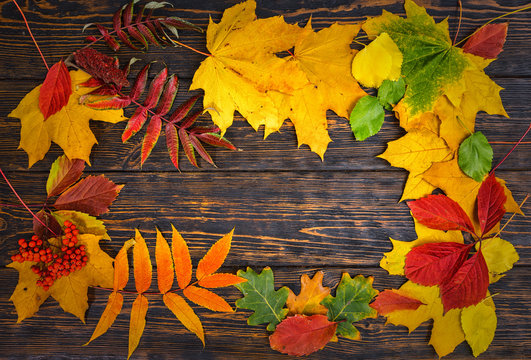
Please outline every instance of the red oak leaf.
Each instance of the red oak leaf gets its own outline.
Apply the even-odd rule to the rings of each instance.
[[[50,116],[56,113],[60,110],[67,104],[71,94],[72,94],[71,81],[70,75],[66,66],[62,60],[61,61],[53,65],[49,70],[39,92],[39,108],[43,115],[45,120]]]
[[[507,33],[508,23],[504,23],[502,24],[489,24],[481,28],[470,37],[463,47],[464,52],[490,59],[495,59],[503,49]]]
[[[369,305],[374,309],[377,310],[380,315],[386,315],[392,312],[399,310],[416,310],[420,306],[424,304],[417,299],[412,298],[405,295],[401,294],[399,290],[385,290],[378,295],[374,302]]]
[[[453,277],[448,279],[445,283],[441,285],[441,297],[445,312],[455,308],[462,308],[477,304],[484,299],[487,293],[489,282],[488,268],[480,248],[480,250],[462,264]]]
[[[477,196],[478,216],[481,227],[482,235],[487,234],[502,218],[506,211],[504,207],[507,198],[503,188],[497,181],[493,172],[482,183]]]
[[[308,355],[323,348],[332,338],[335,334],[337,327],[337,323],[328,321],[327,315],[317,315],[307,316],[298,314],[294,316],[288,317],[278,324],[274,333],[269,337],[271,348],[285,354],[299,356]]]
[[[98,176],[89,176],[70,188],[60,195],[53,206],[58,209],[63,210],[74,210],[84,212],[94,216],[97,216],[108,211],[108,208],[116,198],[123,185],[117,185],[103,175]]]
[[[455,274],[455,273],[465,261],[472,246],[453,242],[440,242],[438,243],[430,243],[415,247],[406,255],[405,265],[404,269],[406,277],[416,283],[426,286],[440,285]]]
[[[414,217],[422,224],[430,228],[447,231],[448,230],[459,230],[468,232],[475,235],[474,227],[469,217],[457,202],[445,195],[428,195],[430,196],[413,201],[407,203]]]

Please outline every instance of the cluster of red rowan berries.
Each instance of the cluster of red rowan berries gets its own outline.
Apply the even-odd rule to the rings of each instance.
[[[38,262],[30,268],[35,274],[39,275],[37,285],[42,287],[46,292],[53,284],[56,280],[73,272],[81,269],[86,265],[88,258],[85,245],[77,245],[78,241],[77,236],[80,233],[76,226],[69,221],[64,221],[65,233],[62,237],[62,244],[61,248],[54,251],[48,242],[45,242],[34,234],[29,242],[24,239],[18,240],[19,248],[19,252],[11,257],[12,261],[22,262],[27,261]]]

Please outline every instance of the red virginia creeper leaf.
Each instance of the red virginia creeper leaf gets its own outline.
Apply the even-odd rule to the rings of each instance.
[[[167,67],[164,67],[155,77],[152,81],[149,88],[148,93],[143,105],[149,109],[153,108],[157,103],[159,99],[162,92],[163,86],[166,81],[168,73]]]
[[[181,142],[183,146],[184,151],[190,163],[196,167],[198,167],[197,161],[196,161],[194,149],[188,134],[184,128],[182,128],[178,130],[178,134]]]
[[[99,24],[96,24],[97,29],[98,29],[104,38],[104,40],[110,48],[116,51],[120,48],[120,46],[116,40],[111,36],[106,28]]]
[[[182,121],[181,126],[182,128],[187,129],[194,124],[198,117],[202,114],[202,110],[199,110],[194,113],[188,116]]]
[[[448,230],[459,230],[468,232],[475,235],[473,223],[468,216],[458,203],[445,195],[429,195],[429,196],[413,201],[407,203],[414,217],[422,224],[430,228],[447,231]]]
[[[151,119],[146,130],[142,145],[141,154],[141,165],[143,165],[145,161],[149,156],[151,152],[158,140],[161,131],[162,123],[161,117],[158,115],[153,115]]]
[[[57,199],[53,206],[60,210],[75,210],[87,213],[93,216],[97,216],[108,211],[108,208],[116,198],[118,194],[124,185],[117,185],[103,175],[98,176],[89,176],[67,190]]]
[[[50,116],[56,113],[60,110],[67,104],[71,94],[72,94],[71,81],[70,75],[66,66],[62,60],[61,60],[50,68],[39,92],[39,108],[44,117],[45,121]]]
[[[378,311],[380,315],[384,316],[392,312],[399,310],[415,310],[421,305],[423,305],[423,303],[417,299],[401,294],[399,290],[385,290],[378,294],[374,302],[372,302],[369,306]]]
[[[487,293],[489,282],[488,268],[480,248],[480,250],[467,260],[463,264],[454,275],[453,277],[448,279],[445,283],[440,286],[441,292],[441,298],[444,308],[445,313],[454,308],[462,308],[477,304],[484,299]]]
[[[176,123],[180,121],[185,117],[195,104],[197,101],[201,96],[202,95],[195,95],[187,100],[187,101],[181,104],[172,114],[169,119],[169,123]]]
[[[164,87],[162,95],[155,113],[161,116],[163,116],[167,114],[171,108],[178,90],[178,84],[179,84],[177,76],[173,74],[169,78]]]
[[[495,59],[503,49],[508,29],[508,23],[503,23],[501,24],[488,24],[480,29],[471,36],[463,46],[463,50],[465,53],[469,53],[489,59]]]
[[[208,152],[207,152],[201,144],[199,140],[192,133],[190,136],[190,140],[193,146],[200,156],[206,161],[212,165],[216,167],[216,166]]]
[[[219,134],[209,132],[205,133],[198,133],[197,138],[203,142],[207,143],[207,144],[219,147],[223,147],[232,150],[236,150],[237,148],[229,141],[223,137]],[[197,129],[198,128],[194,128],[193,130],[192,128],[192,133],[196,133],[195,129]]]
[[[415,247],[406,255],[405,265],[404,269],[406,277],[416,283],[426,286],[440,285],[447,279],[453,276],[460,266],[464,263],[472,246],[453,242],[440,242],[438,243],[429,243]]]
[[[298,314],[294,316],[288,317],[278,324],[275,331],[269,338],[271,348],[285,354],[297,356],[301,356],[308,355],[325,347],[335,334],[338,323],[329,321],[326,315],[317,315],[307,316]]]
[[[165,132],[167,148],[169,153],[170,158],[175,167],[179,169],[178,157],[179,149],[179,140],[177,132],[177,129],[172,123],[167,123]]]
[[[485,179],[481,185],[477,196],[478,216],[481,227],[482,235],[487,234],[502,218],[506,211],[504,207],[507,198],[503,188],[496,180],[494,173],[492,173]]]
[[[147,107],[139,106],[129,120],[124,131],[122,135],[122,140],[124,143],[133,135],[140,130],[146,121],[148,113],[147,112]]]
[[[64,154],[56,159],[52,165],[50,171],[47,181],[46,186],[48,198],[58,195],[61,193],[77,181],[81,176],[85,168],[85,160],[77,159],[70,160]]]

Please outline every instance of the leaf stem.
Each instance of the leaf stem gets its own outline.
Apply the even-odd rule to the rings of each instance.
[[[463,11],[462,5],[462,1],[460,0],[458,0],[459,10],[459,16],[458,27],[455,36],[453,40],[453,44],[455,47],[455,43],[460,30],[462,18],[462,9]]]
[[[49,67],[40,48],[37,43],[35,38],[34,37],[30,28],[27,20],[22,10],[18,4],[15,0],[11,0],[15,5],[20,13],[22,17],[32,39],[44,63],[44,64],[48,71],[49,71]]]
[[[57,237],[58,235],[34,214],[32,210],[26,204],[21,198],[16,191],[0,167],[0,173],[10,188],[17,198],[22,204],[30,213],[33,217],[34,218],[47,229],[55,236]]]
[[[456,118],[458,122],[464,129],[468,131],[471,136],[473,133],[463,122],[458,115],[457,117],[456,115]]]
[[[114,289],[97,286],[90,286],[93,287],[93,288],[111,292],[115,291]],[[116,292],[126,294],[137,294],[139,293],[135,291],[121,290],[116,290]],[[144,295],[164,295],[163,293],[159,292],[150,292],[149,291],[141,293]],[[176,288],[168,291],[165,293],[171,293],[176,292],[180,290],[184,290],[185,289]],[[194,285],[198,283],[198,281],[196,281],[185,287],[187,288]]]
[[[496,234],[494,237],[498,237],[499,235],[510,222],[515,216],[518,213],[513,213],[512,215],[504,225]],[[519,205],[520,210],[525,203],[529,197],[529,194],[527,194],[523,201]]]
[[[482,25],[471,34],[466,37],[453,46],[457,46],[472,36],[478,31],[490,23],[499,19],[507,16],[513,14],[531,9],[531,5],[523,8],[521,8],[499,16],[488,21]]]
[[[508,157],[522,141],[529,132],[531,129],[531,124],[530,122],[529,126],[525,132],[522,136],[515,144],[502,160],[490,171],[489,175],[493,173]]]

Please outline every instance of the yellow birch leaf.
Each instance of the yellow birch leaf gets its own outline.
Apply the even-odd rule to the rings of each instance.
[[[129,336],[128,355],[127,359],[131,358],[130,357],[137,347],[139,343],[145,327],[146,321],[146,316],[149,304],[147,299],[143,294],[139,294],[133,303],[131,310],[130,321]]]
[[[317,271],[312,279],[306,274],[303,274],[300,279],[301,285],[301,289],[299,295],[296,295],[290,288],[286,305],[289,311],[289,315],[299,314],[310,315],[319,314],[326,315],[328,311],[326,307],[320,304],[323,299],[330,294],[330,288],[326,287],[323,287],[322,282],[324,274],[322,271]]]
[[[491,297],[487,293],[487,298],[478,304],[463,309],[461,316],[461,323],[465,336],[467,342],[470,346],[475,357],[479,356],[483,352],[487,350],[494,337],[497,324],[497,320],[494,303]]]
[[[180,288],[183,289],[190,283],[192,275],[192,267],[190,255],[186,242],[180,234],[172,224],[172,252],[173,258],[177,281]]]
[[[224,236],[214,244],[212,246],[207,253],[199,262],[196,271],[196,277],[199,281],[206,276],[210,275],[219,269],[225,260],[226,256],[227,256],[231,246],[231,242],[234,231],[234,227],[229,233]]]
[[[156,245],[156,249],[157,278],[159,291],[164,294],[169,291],[172,287],[174,279],[174,267],[172,257],[169,246],[166,240],[157,228],[156,230],[157,234]]]
[[[73,92],[70,97],[68,103],[56,113],[45,119],[39,108],[40,85],[35,88],[24,97],[16,108],[8,116],[21,119],[21,138],[19,147],[27,152],[29,159],[29,167],[39,160],[43,159],[53,141],[61,147],[69,159],[82,159],[90,164],[89,158],[92,146],[98,142],[89,127],[89,120],[98,120],[112,123],[116,123],[126,119],[123,115],[123,110],[98,110],[92,109],[79,103],[79,98],[94,89],[78,86],[89,79],[90,75],[80,70],[70,72]]]
[[[403,58],[402,54],[395,43],[387,33],[383,32],[378,37],[357,53],[352,62],[352,73],[355,79],[361,83],[364,87],[379,88],[384,80],[388,80],[395,81],[399,79],[401,72],[401,67]]]
[[[44,291],[42,287],[36,285],[36,282],[40,277],[32,271],[30,267],[36,264],[35,262],[26,261],[22,263],[14,262],[7,265],[7,267],[15,269],[19,272],[19,279],[16,287],[9,300],[13,302],[18,316],[17,323],[19,323],[25,319],[31,317],[38,311],[40,306],[50,295],[50,291]]]
[[[479,249],[480,247],[489,271],[489,277],[491,283],[498,281],[504,275],[500,275],[513,268],[511,267],[519,260],[519,256],[512,244],[497,237],[494,238],[486,239],[476,244],[476,249]]]
[[[133,249],[134,272],[135,284],[136,289],[138,293],[142,293],[148,290],[151,284],[152,278],[152,266],[148,249],[144,239],[141,235],[137,228],[135,230],[135,245]]]
[[[109,296],[107,304],[105,309],[101,316],[91,337],[89,341],[82,346],[85,346],[100,336],[107,332],[107,330],[111,327],[119,313],[120,313],[123,305],[123,294],[113,291]]]
[[[465,335],[462,329],[460,320],[462,309],[452,309],[445,313],[443,316],[434,318],[434,321],[431,333],[429,344],[433,346],[439,358],[447,355],[454,351],[457,346],[465,340]]]
[[[205,347],[204,331],[200,320],[192,309],[182,297],[174,293],[165,293],[163,297],[164,304],[168,307],[182,324],[190,331],[197,335],[202,342]]]

